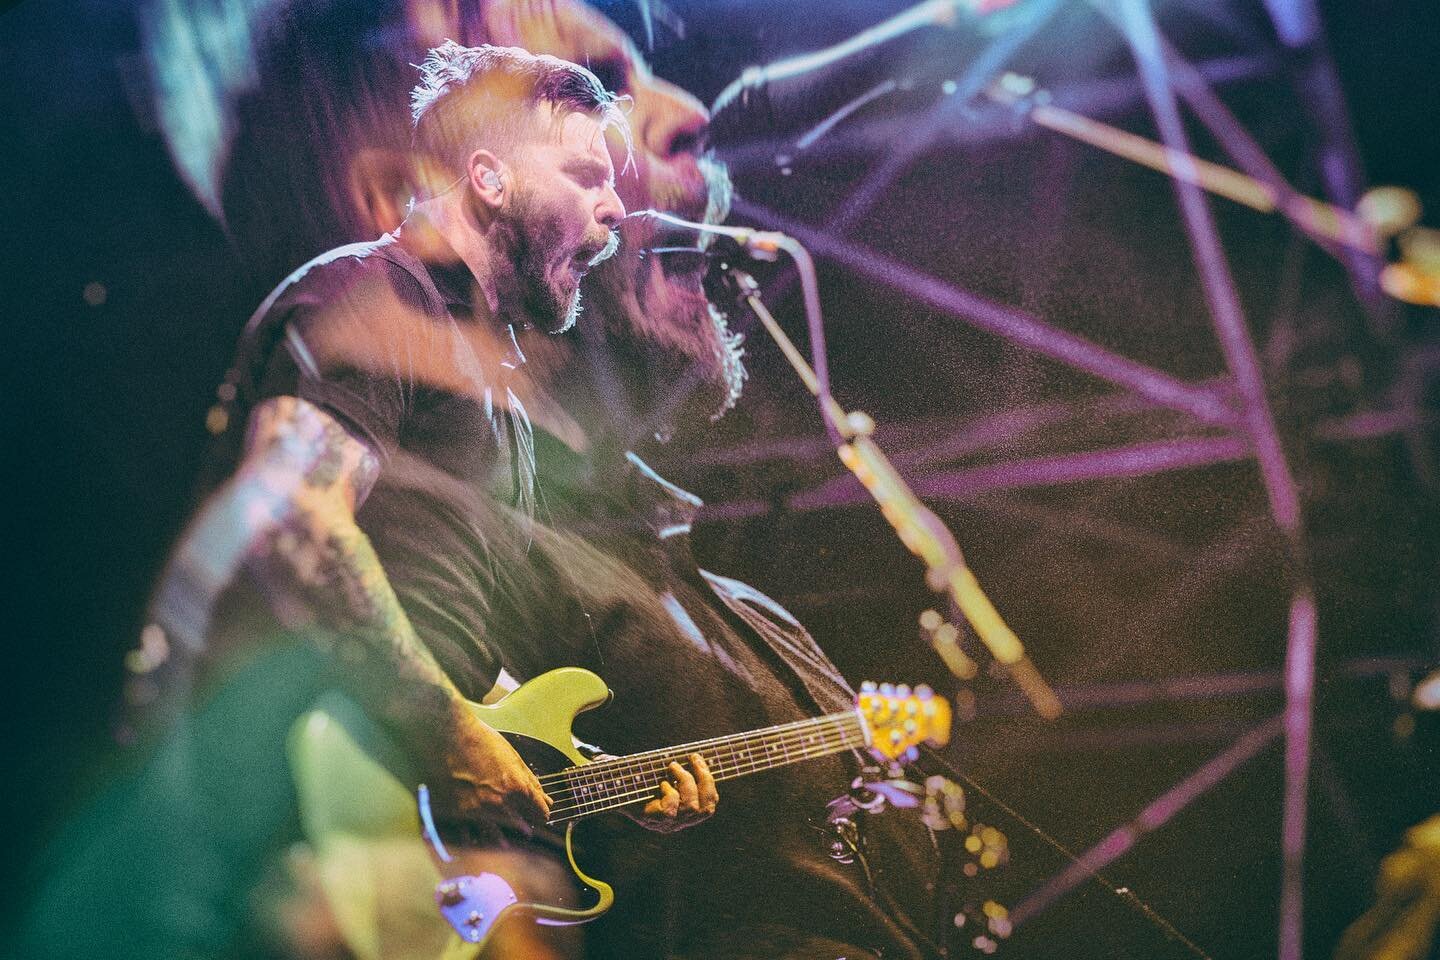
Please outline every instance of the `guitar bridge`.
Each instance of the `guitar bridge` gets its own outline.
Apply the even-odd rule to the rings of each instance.
[[[475,943],[482,941],[502,912],[517,902],[517,898],[509,883],[493,872],[450,878],[437,885],[435,897],[441,914],[465,941]]]

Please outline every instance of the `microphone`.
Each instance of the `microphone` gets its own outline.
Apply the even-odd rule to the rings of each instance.
[[[712,235],[728,239],[748,254],[758,259],[774,261],[781,250],[791,250],[799,245],[786,234],[752,228],[702,223],[688,220],[667,212],[649,209],[630,212],[625,219],[636,218],[650,219],[673,228],[690,230],[700,234]],[[652,248],[651,252],[667,250],[672,248]]]
[[[827,49],[780,60],[762,67],[749,67],[719,95],[710,111],[709,140],[720,151],[760,135],[783,136],[815,126],[828,118],[840,119],[879,96],[908,85],[909,81],[895,78],[894,52],[886,47],[894,40],[920,29],[933,26],[950,27],[956,23],[960,6],[982,9],[996,6],[992,0],[929,0]]]

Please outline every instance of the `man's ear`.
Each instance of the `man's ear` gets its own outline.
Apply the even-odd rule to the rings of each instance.
[[[347,176],[351,205],[367,235],[394,231],[405,218],[409,201],[415,190],[415,174],[406,151],[366,147],[352,159]]]
[[[468,159],[467,176],[470,188],[481,203],[492,210],[499,209],[503,202],[510,175],[505,165],[491,151],[480,149],[473,152]]]

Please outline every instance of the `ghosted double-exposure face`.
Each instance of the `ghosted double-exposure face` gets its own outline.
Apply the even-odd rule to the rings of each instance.
[[[435,3],[430,0],[294,0],[262,5],[233,0],[220,31],[215,14],[158,2],[151,9],[147,49],[160,97],[157,111],[177,165],[200,199],[218,214],[259,281],[271,285],[313,255],[341,243],[372,238],[399,225],[416,182],[410,154],[408,95],[424,52],[450,38],[467,47],[489,43],[553,55],[591,68],[609,89],[630,99],[626,108],[635,148],[628,164],[618,137],[610,137],[618,195],[627,209],[661,208],[692,218],[724,216],[730,184],[722,168],[701,153],[708,115],[697,99],[651,73],[634,46],[616,24],[578,0],[493,0],[476,4]],[[695,389],[690,403],[697,412],[714,413],[733,403],[743,376],[734,339],[704,298],[698,262],[646,256],[645,249],[658,244],[651,224],[636,218],[623,222],[621,252],[589,273],[583,283],[589,333],[601,332],[617,350],[633,391],[682,378]],[[564,307],[556,329],[564,326],[575,277],[533,259],[525,268],[535,281],[533,292]],[[535,191],[525,190],[527,203],[548,202]]]
[[[701,103],[680,88],[653,75],[627,36],[605,17],[577,0],[556,0],[544,3],[502,0],[486,5],[483,18],[494,42],[511,44],[586,65],[611,92],[629,98],[628,115],[633,152],[613,132],[609,141],[618,172],[616,190],[628,210],[651,208],[678,213],[688,219],[721,219],[728,210],[730,184],[722,166],[702,151],[709,116]],[[657,235],[653,222],[635,217],[621,224],[622,245],[617,256],[594,270],[584,286],[592,307],[589,319],[601,325],[633,376],[632,389],[644,392],[681,385],[691,394],[681,405],[707,415],[719,414],[737,399],[744,376],[737,340],[707,301],[702,284],[703,264],[694,259],[647,255],[650,247],[693,244],[693,236],[671,242]],[[666,404],[671,398],[646,398],[648,402]]]

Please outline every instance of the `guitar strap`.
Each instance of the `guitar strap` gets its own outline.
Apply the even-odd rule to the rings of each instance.
[[[797,677],[803,689],[794,691],[809,702],[803,705],[821,715],[853,709],[855,693],[808,632],[781,607],[762,593],[738,581],[701,570],[699,574],[710,593],[717,597],[725,608],[746,630],[762,640],[770,657],[781,667],[782,681],[788,675]]]

